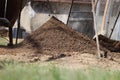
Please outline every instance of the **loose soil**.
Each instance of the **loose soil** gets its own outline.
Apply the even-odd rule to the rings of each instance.
[[[45,52],[51,52],[51,51],[54,53],[48,53],[51,54],[55,54],[54,52],[58,53],[59,55],[59,53],[68,52],[78,52],[83,53],[88,52],[94,54],[96,53],[96,43],[92,40],[91,40],[86,36],[82,34],[81,34],[74,30],[69,27],[54,17],[53,17],[49,20],[43,25],[36,30],[26,38],[25,39],[21,44],[24,48],[30,49],[36,52],[37,53],[44,53],[45,55]]]

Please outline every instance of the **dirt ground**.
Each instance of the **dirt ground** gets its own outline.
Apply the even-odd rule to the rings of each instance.
[[[23,52],[25,53],[16,53],[11,55],[11,54],[0,55],[0,60],[13,60],[24,63],[34,63],[39,64],[44,63],[42,64],[46,64],[50,65],[49,64],[61,67],[67,68],[80,69],[95,68],[101,68],[111,70],[120,70],[120,59],[118,58],[113,57],[109,56],[108,58],[100,58],[100,60],[97,56],[97,55],[92,54],[88,53],[83,53],[81,54],[77,52],[74,52],[70,53],[75,55],[69,56],[71,55],[65,56],[59,56],[58,58],[58,55],[53,57],[54,56],[46,55],[42,55],[42,56],[38,54],[36,54],[38,55],[29,53]],[[66,54],[68,53],[63,53]]]
[[[53,17],[49,20],[42,26],[36,30],[27,37],[17,46],[12,47],[12,48],[5,46],[0,46],[0,60],[10,60],[12,59],[21,62],[25,62],[30,63],[34,62],[39,63],[52,63],[56,65],[67,67],[76,68],[86,68],[91,66],[92,67],[97,67],[111,69],[120,69],[120,53],[115,52],[111,52],[103,47],[101,45],[100,48],[103,53],[107,51],[107,58],[104,58],[98,59],[97,55],[96,42],[90,39],[86,36],[73,30],[69,27],[65,25],[65,24],[58,20],[54,17]]]

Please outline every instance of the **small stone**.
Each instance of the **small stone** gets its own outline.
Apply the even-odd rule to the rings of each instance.
[[[105,58],[107,58],[108,57],[107,52],[108,51],[101,51],[100,53],[100,57]]]
[[[114,59],[111,57],[108,59],[113,61]]]
[[[40,60],[39,57],[34,57],[34,61],[39,61]]]
[[[40,60],[39,57],[34,57],[34,58],[29,61],[31,62],[36,62]]]

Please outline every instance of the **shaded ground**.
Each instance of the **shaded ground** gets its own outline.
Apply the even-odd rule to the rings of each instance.
[[[120,52],[120,41],[113,40],[106,37],[102,35],[97,36],[99,37],[100,44],[106,48],[107,49],[111,51],[112,52]]]

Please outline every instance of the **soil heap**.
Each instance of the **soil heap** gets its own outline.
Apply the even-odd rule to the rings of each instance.
[[[43,53],[47,51],[52,53],[53,51],[54,53],[54,51],[59,53],[64,52],[74,52],[87,53],[85,52],[92,53],[96,53],[96,43],[92,40],[91,40],[86,36],[74,30],[63,23],[54,17],[51,18],[51,19],[46,22],[46,23],[41,26],[36,30],[33,32],[27,37],[25,39],[21,44],[22,44],[24,48],[30,49],[34,51],[41,52]]]

